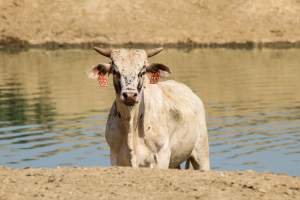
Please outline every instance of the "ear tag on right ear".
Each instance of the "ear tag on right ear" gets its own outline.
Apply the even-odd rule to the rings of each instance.
[[[160,73],[158,72],[153,72],[155,73],[151,73],[150,82],[150,84],[155,84],[159,81],[160,77]]]
[[[99,72],[98,80],[98,84],[99,82],[100,87],[107,87],[108,85],[108,81],[105,76],[104,74],[100,73]]]

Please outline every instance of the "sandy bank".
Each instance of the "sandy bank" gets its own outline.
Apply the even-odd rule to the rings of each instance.
[[[118,0],[114,1],[106,0],[88,0],[82,1],[66,0],[62,1],[58,0],[49,1],[45,0],[34,1],[28,0],[0,0],[0,46],[4,47],[13,46],[85,46],[96,44],[123,45],[128,44],[164,44],[168,46],[187,45],[223,47],[254,47],[258,46],[277,47],[300,47],[300,0],[225,0],[219,1],[197,0],[180,0],[176,1],[170,0],[158,1],[150,0],[128,1]]]
[[[196,199],[221,200],[234,199],[240,200],[247,199],[268,199],[277,200],[300,199],[300,178],[268,173],[257,173],[252,171],[238,172],[204,172],[185,170],[157,170],[143,169],[121,168],[68,168],[46,169],[26,169],[16,170],[4,168],[0,168],[0,200],[13,199],[13,200],[24,199]]]

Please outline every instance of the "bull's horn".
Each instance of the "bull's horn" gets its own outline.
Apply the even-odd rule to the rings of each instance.
[[[148,57],[151,57],[159,53],[163,50],[163,47],[159,47],[161,48],[158,48],[147,50],[146,51]]]
[[[98,47],[94,47],[94,50],[101,54],[102,55],[110,58],[112,50],[113,49],[107,48],[109,49],[103,49]]]

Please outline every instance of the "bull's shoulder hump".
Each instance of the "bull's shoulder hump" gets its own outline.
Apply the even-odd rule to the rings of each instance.
[[[182,83],[172,80],[167,80],[169,81],[160,82],[158,85],[160,88],[163,94],[166,98],[166,100],[177,101],[185,102],[188,101],[192,101],[202,103],[201,99],[186,85]]]
[[[182,83],[173,80],[169,80],[167,81],[159,82],[158,86],[159,86],[161,90],[167,92],[171,92],[175,94],[173,95],[178,95],[178,92],[184,92],[185,95],[186,93],[191,95],[195,95],[191,89],[186,85]]]
[[[164,102],[168,102],[179,103],[184,105],[184,102],[188,102],[198,104],[202,104],[201,100],[189,87],[182,83],[172,80],[166,80],[168,81],[163,81],[156,84],[151,85],[148,90],[146,95],[147,97],[145,98],[159,99],[161,96]]]
[[[171,115],[176,119],[180,118],[179,115],[182,118],[187,118],[201,114],[201,116],[204,112],[204,106],[202,101],[189,87],[182,83],[171,80],[169,81],[160,82],[159,86],[162,92],[163,97],[166,108],[169,109]]]
[[[175,81],[176,80],[167,80],[165,81],[159,82],[158,85],[162,87],[184,87],[182,88],[190,89],[188,86],[183,83]]]

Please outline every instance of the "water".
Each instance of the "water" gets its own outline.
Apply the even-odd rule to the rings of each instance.
[[[242,50],[204,49],[196,49],[189,51],[169,49],[150,60],[167,64],[173,71],[171,78],[183,82],[192,88],[205,102],[209,134],[212,168],[222,170],[241,170],[250,169],[286,173],[299,176],[300,172],[300,58],[300,50],[256,50],[252,51]],[[0,52],[0,165],[19,168],[26,167],[85,166],[109,166],[109,151],[104,138],[104,131],[107,114],[113,100],[114,94],[111,82],[109,87],[104,89],[98,87],[96,81],[87,78],[86,71],[93,65],[107,60],[92,51],[82,50],[58,50],[54,51],[40,50],[31,50],[24,52]]]

